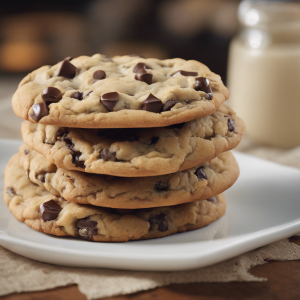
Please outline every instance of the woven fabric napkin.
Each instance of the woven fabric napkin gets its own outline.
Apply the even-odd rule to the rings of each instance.
[[[248,271],[251,267],[263,264],[270,260],[295,260],[300,259],[300,247],[286,239],[212,266],[196,270],[180,272],[144,272],[122,271],[102,269],[92,269],[60,267],[34,261],[15,254],[0,246],[0,296],[12,293],[44,290],[72,284],[78,284],[79,290],[90,299],[105,297],[122,294],[127,294],[175,283],[208,282],[251,281],[262,281],[267,279],[254,277]],[[271,160],[300,168],[300,147],[287,150],[261,146],[245,137],[237,150]],[[12,112],[9,99],[0,101],[0,138],[20,138],[20,121]]]

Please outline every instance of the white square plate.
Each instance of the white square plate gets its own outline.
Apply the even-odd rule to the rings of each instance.
[[[241,175],[235,185],[225,193],[228,204],[227,212],[221,219],[204,228],[159,239],[121,243],[98,243],[70,238],[64,238],[52,236],[34,231],[14,218],[7,208],[2,198],[3,186],[3,177],[0,181],[1,192],[0,209],[0,245],[16,253],[35,260],[53,264],[76,267],[95,267],[132,270],[171,271],[193,269],[210,265],[230,258],[256,248],[300,232],[300,170],[284,166],[235,152],[235,156],[240,166]],[[0,171],[2,175],[6,164],[12,154],[17,152],[20,142],[5,140],[0,140]]]

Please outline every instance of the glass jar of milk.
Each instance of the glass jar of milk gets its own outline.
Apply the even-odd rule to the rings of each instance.
[[[273,146],[286,147],[292,147],[300,145],[300,3],[293,1],[254,1],[247,0],[240,3],[238,14],[242,27],[237,37],[231,42],[229,54],[228,77],[228,85],[231,93],[230,100],[231,105],[246,123],[248,135],[259,142]]]

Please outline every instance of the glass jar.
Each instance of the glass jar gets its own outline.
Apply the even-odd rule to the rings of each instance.
[[[247,1],[240,3],[238,15],[242,27],[238,35],[232,40],[229,51],[228,84],[231,93],[230,104],[240,117],[245,121],[248,135],[259,142],[273,146],[286,147],[292,147],[300,145],[300,3],[289,1]]]

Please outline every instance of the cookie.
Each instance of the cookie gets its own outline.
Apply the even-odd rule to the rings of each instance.
[[[222,153],[211,161],[187,170],[171,174],[152,177],[145,177],[125,178],[106,175],[91,174],[75,171],[70,171],[59,168],[47,161],[43,156],[32,150],[27,145],[22,145],[19,150],[19,154],[20,166],[26,171],[29,178],[32,182],[43,187],[57,197],[61,197],[71,202],[114,208],[132,209],[167,206],[190,202],[197,200],[205,200],[223,192],[235,183],[239,174],[239,169],[234,157],[230,152]]]
[[[31,182],[28,178],[26,173],[19,164],[19,155],[14,155],[6,167],[4,177],[5,177],[4,198],[10,211],[19,220],[35,230],[58,236],[69,236],[96,241],[111,242],[124,242],[130,240],[137,240],[164,237],[176,233],[196,229],[207,225],[213,222],[222,216],[225,212],[226,208],[225,196],[221,195],[206,200],[166,207],[133,210],[111,209],[97,207],[68,202],[62,198],[54,196],[43,188]]]
[[[213,113],[229,96],[229,92],[222,82],[219,76],[213,73],[203,64],[194,60],[187,61],[179,58],[163,60],[149,59],[133,56],[119,56],[111,58],[97,54],[90,57],[84,56],[73,59],[68,58],[53,66],[44,66],[27,75],[21,82],[13,97],[12,101],[14,112],[23,119],[42,124],[83,128],[127,128],[162,127],[189,121]]]
[[[76,170],[90,173],[105,174],[116,176],[127,177],[154,176],[172,173],[194,167],[212,159],[221,153],[236,147],[240,141],[245,128],[242,120],[236,116],[234,112],[226,106],[222,106],[219,110],[208,116],[191,121],[186,123],[165,128],[121,129],[78,129],[68,128],[24,122],[22,126],[22,136],[25,143],[30,147],[44,156],[52,163],[63,169]]]

